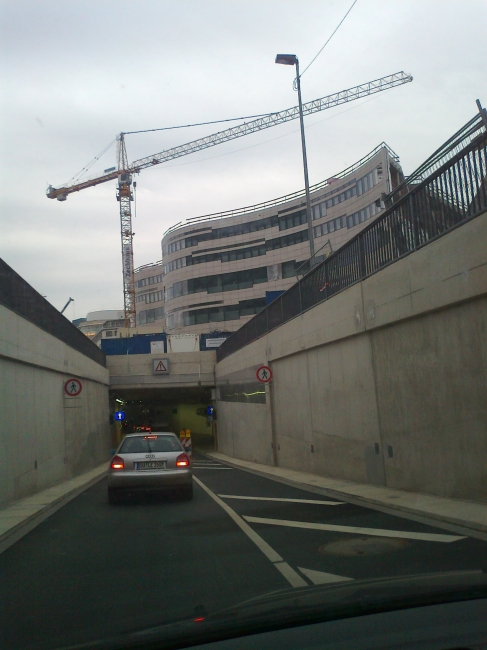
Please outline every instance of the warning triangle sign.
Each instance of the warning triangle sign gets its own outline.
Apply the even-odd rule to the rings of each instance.
[[[155,369],[155,372],[167,372],[167,369],[162,360],[160,360],[157,365]]]

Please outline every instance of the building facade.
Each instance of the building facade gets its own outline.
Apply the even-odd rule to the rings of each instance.
[[[235,331],[280,293],[289,288],[309,267],[309,247],[304,190],[260,205],[219,214],[194,218],[167,231],[162,240],[162,262],[157,273],[153,268],[149,273],[163,280],[157,284],[160,309],[164,311],[164,327],[167,332],[206,333],[213,331]],[[372,219],[379,215],[384,207],[383,199],[403,178],[398,156],[383,142],[361,160],[333,177],[310,188],[316,261],[320,261],[354,236]],[[137,286],[137,300],[143,296],[142,287]],[[137,323],[142,325],[139,306]],[[137,274],[136,285],[143,279]]]
[[[141,327],[156,324],[160,325],[160,331],[162,332],[164,328],[164,309],[163,278],[162,261],[142,266],[135,269],[135,289],[136,325]]]
[[[103,330],[110,332],[109,336],[117,336],[117,332],[118,328],[125,327],[125,323],[124,310],[104,310],[87,313],[86,318],[78,319],[73,322],[80,331],[92,340]]]

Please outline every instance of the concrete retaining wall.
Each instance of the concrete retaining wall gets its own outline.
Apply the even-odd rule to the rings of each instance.
[[[269,364],[275,376],[266,394],[266,405],[253,405],[219,401],[217,407],[220,450],[236,457],[334,477],[451,497],[487,500],[487,213],[303,314],[216,364],[217,384],[233,373],[261,364]]]
[[[0,507],[84,472],[107,460],[110,446],[109,433],[108,370],[99,364],[0,304]],[[82,381],[82,390],[79,397],[66,397],[64,391],[64,384],[71,376]]]

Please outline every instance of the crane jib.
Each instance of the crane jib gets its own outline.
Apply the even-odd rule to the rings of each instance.
[[[231,140],[283,123],[299,118],[299,107],[296,106],[278,113],[274,113],[241,125],[233,127],[145,158],[132,162],[130,168],[133,173],[137,173],[146,168],[169,161],[182,156]],[[412,76],[401,71],[397,73],[368,82],[310,102],[303,105],[303,114],[307,115],[324,110],[407,83],[413,80]]]
[[[156,154],[135,161],[128,166],[128,173],[138,173],[143,169],[223,143],[280,124],[299,118],[299,108],[296,106],[280,112],[271,114],[190,142]],[[303,114],[308,115],[321,111],[410,82],[413,80],[412,76],[401,71],[397,73],[371,81],[307,103],[303,105]],[[118,178],[120,171],[109,173],[85,179],[78,183],[58,188],[48,188],[47,197],[53,199],[65,200],[68,194]]]

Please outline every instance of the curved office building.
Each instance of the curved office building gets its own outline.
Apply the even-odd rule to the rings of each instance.
[[[168,230],[161,241],[164,296],[165,330],[172,333],[205,333],[217,330],[235,331],[280,293],[289,288],[309,267],[309,247],[304,190],[265,203],[224,213],[193,218]],[[383,199],[403,178],[398,156],[383,142],[365,157],[347,169],[310,188],[316,257],[318,261],[344,244],[380,213],[384,206]]]

